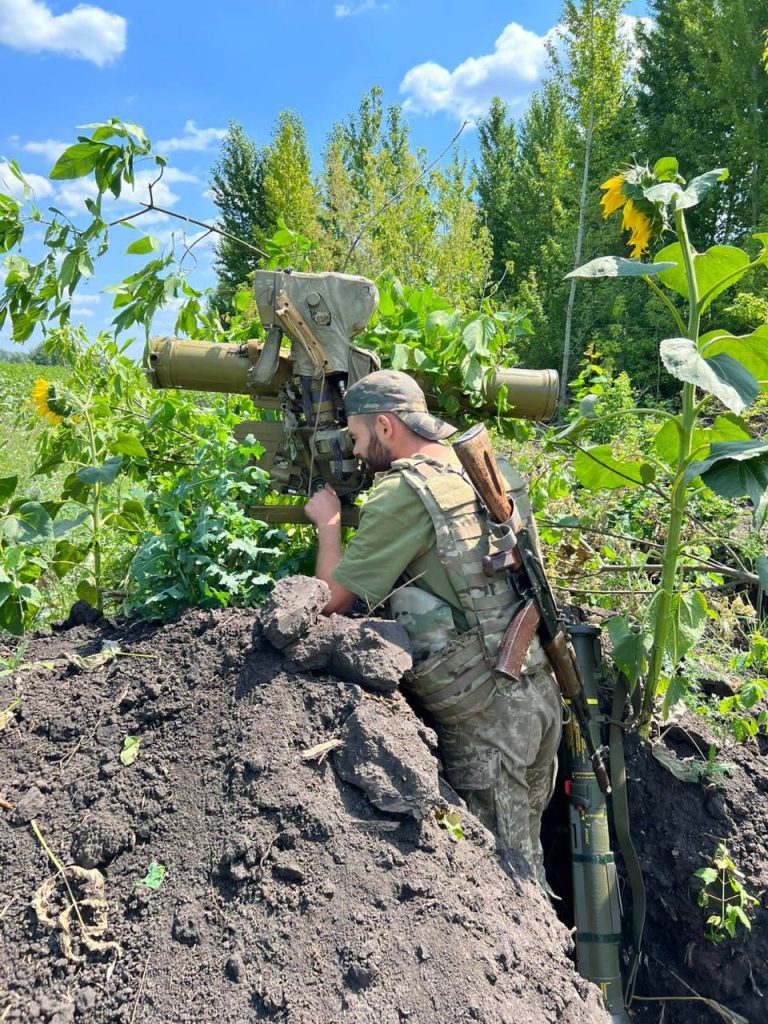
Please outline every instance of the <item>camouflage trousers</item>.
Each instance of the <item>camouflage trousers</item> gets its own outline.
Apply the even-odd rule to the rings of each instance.
[[[540,883],[546,887],[540,832],[542,814],[552,794],[554,776],[553,767],[560,741],[562,725],[562,704],[559,689],[548,663],[538,663],[524,673],[519,683],[506,682],[488,708],[462,723],[438,728],[441,752],[449,782],[483,824],[497,835],[502,849],[511,849],[523,855]]]

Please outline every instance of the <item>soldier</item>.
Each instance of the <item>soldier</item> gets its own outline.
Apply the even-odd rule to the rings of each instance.
[[[494,528],[451,447],[442,443],[456,428],[429,413],[423,392],[412,378],[397,371],[376,371],[350,387],[344,400],[355,453],[376,475],[372,491],[361,511],[359,530],[342,553],[339,500],[330,485],[317,492],[306,505],[306,513],[318,531],[317,576],[327,582],[332,592],[324,614],[347,611],[358,596],[373,609],[389,599],[391,612],[410,634],[415,665],[403,684],[435,725],[448,780],[474,814],[499,837],[501,849],[521,853],[546,888],[539,832],[541,816],[551,794],[553,766],[561,736],[562,704],[559,689],[538,639],[531,642],[520,683],[512,683],[494,673],[495,656],[505,630],[521,603],[505,573],[491,579],[483,575],[481,561],[492,541]],[[527,526],[535,530],[524,481],[511,467],[501,464],[509,489]]]

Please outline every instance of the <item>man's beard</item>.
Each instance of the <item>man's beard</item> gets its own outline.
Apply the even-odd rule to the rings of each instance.
[[[373,435],[370,440],[367,454],[364,461],[367,466],[372,473],[384,472],[390,469],[392,464],[392,459],[390,450]]]

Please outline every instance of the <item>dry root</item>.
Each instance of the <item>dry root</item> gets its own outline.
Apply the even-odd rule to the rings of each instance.
[[[62,879],[62,872],[57,872],[48,878],[37,890],[31,903],[40,923],[61,933],[61,946],[66,957],[76,963],[85,962],[85,956],[78,955],[73,948],[75,937],[87,951],[104,952],[112,950],[118,955],[122,953],[122,948],[116,941],[108,941],[103,938],[108,928],[108,905],[105,895],[105,879],[98,869],[85,869],[77,865],[70,865],[63,869],[67,880]],[[72,882],[78,887],[82,894],[76,899],[73,895]],[[63,899],[68,904],[58,913],[57,906]]]

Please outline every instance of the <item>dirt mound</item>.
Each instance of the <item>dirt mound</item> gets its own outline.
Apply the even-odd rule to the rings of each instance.
[[[375,663],[380,692],[372,694],[320,667],[313,675],[298,664],[350,663],[349,646],[323,640],[325,655],[294,641],[283,655],[265,641],[255,612],[188,612],[164,627],[83,622],[53,636],[33,639],[22,658],[37,665],[0,680],[0,709],[21,697],[0,732],[1,793],[14,809],[0,811],[0,936],[0,1019],[10,1022],[160,1024],[198,1021],[360,1022],[424,1024],[470,1022],[605,1024],[597,990],[577,976],[568,957],[571,938],[526,873],[506,874],[495,856],[492,836],[462,811],[463,840],[440,827],[433,812],[451,793],[439,777],[433,737],[398,696],[386,696],[388,664],[375,629],[358,627],[367,662]],[[65,865],[76,909],[42,844]]]

